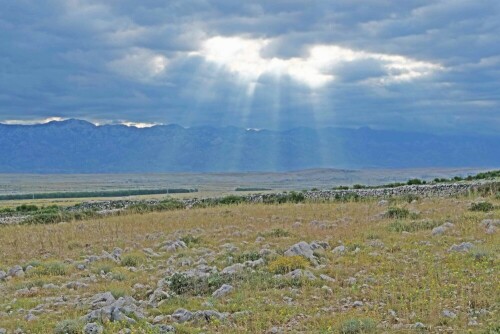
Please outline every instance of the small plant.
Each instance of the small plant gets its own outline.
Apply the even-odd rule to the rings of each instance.
[[[304,269],[309,265],[309,261],[305,258],[301,256],[281,256],[269,263],[268,268],[269,271],[276,274],[285,274],[294,270],[299,269]]]
[[[471,211],[482,212],[488,212],[493,210],[494,208],[493,204],[492,204],[488,202],[480,202],[476,203],[472,203],[472,204],[469,210]]]
[[[123,256],[121,260],[121,266],[128,267],[136,267],[140,265],[144,260],[144,256],[141,254],[128,254],[124,256]]]
[[[199,244],[201,240],[201,237],[196,237],[192,235],[187,235],[180,238],[181,242],[182,241],[189,247],[193,245]]]
[[[120,272],[112,272],[112,276],[111,274],[113,280],[120,281],[125,281],[126,279],[126,275],[124,273]]]
[[[111,272],[112,272],[114,265],[115,264],[110,261],[107,261],[107,262],[100,264],[95,268],[94,272],[97,274],[107,274]]]
[[[340,326],[339,330],[341,334],[356,334],[371,333],[375,332],[376,328],[376,324],[372,319],[366,318],[360,319],[350,319],[343,322]]]
[[[416,232],[422,230],[429,230],[434,228],[440,225],[441,223],[434,221],[427,220],[419,221],[406,222],[398,220],[397,221],[391,222],[388,227],[388,230],[394,232]]]
[[[248,261],[255,261],[261,258],[260,254],[258,252],[254,251],[250,252],[247,252],[240,254],[235,255],[234,258],[234,262],[239,263],[245,262]]]
[[[78,334],[82,333],[83,323],[79,320],[63,320],[57,324],[54,330],[54,334]]]
[[[167,279],[168,284],[171,291],[179,295],[205,295],[213,293],[217,289],[224,284],[230,283],[234,278],[229,275],[212,274],[207,277],[194,277],[181,273],[176,273]]]
[[[408,217],[410,214],[409,210],[405,208],[391,207],[390,207],[386,213],[385,216],[389,218],[403,219]]]
[[[121,297],[125,297],[127,295],[127,291],[125,289],[121,288],[111,288],[110,291],[113,296],[115,299],[119,299]]]
[[[274,237],[278,238],[283,237],[288,237],[292,234],[288,231],[280,228],[278,228],[262,234],[262,236],[267,237]]]

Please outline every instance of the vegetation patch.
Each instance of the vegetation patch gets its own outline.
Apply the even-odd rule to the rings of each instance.
[[[495,208],[493,204],[488,202],[480,202],[476,203],[472,203],[470,209],[469,209],[470,211],[483,212],[488,212],[494,210],[494,208]]]
[[[247,252],[239,254],[233,256],[234,262],[238,263],[242,263],[248,261],[255,261],[261,258],[260,254],[259,253],[255,251],[250,251],[252,252]]]
[[[267,237],[279,238],[284,237],[290,237],[291,235],[292,234],[288,231],[280,228],[279,228],[263,233],[259,233],[260,236]]]
[[[385,214],[386,217],[396,219],[401,219],[408,218],[410,215],[410,213],[408,209],[404,208],[394,207],[390,207]]]
[[[29,272],[29,276],[63,276],[67,274],[68,272],[67,268],[63,263],[59,262],[47,262],[49,263],[44,263],[34,266],[34,268]]]
[[[64,320],[56,324],[54,330],[54,334],[80,334],[82,333],[83,323],[79,320]]]
[[[140,203],[132,205],[127,208],[127,211],[134,213],[141,213],[156,212],[176,210],[185,208],[185,204],[175,199],[166,199],[156,204]]]
[[[389,231],[396,232],[415,232],[423,230],[430,230],[442,224],[436,221],[427,220],[404,222],[406,221],[396,220],[398,221],[391,222],[388,226]]]
[[[121,266],[128,267],[137,267],[141,265],[144,261],[145,259],[144,255],[137,253],[132,253],[134,254],[130,254],[124,255],[121,259],[121,263],[120,261]]]
[[[279,256],[274,260],[269,263],[268,268],[269,271],[275,274],[285,274],[297,269],[305,269],[309,265],[309,261],[305,258],[301,256]]]
[[[187,235],[180,238],[180,240],[184,242],[188,247],[200,244],[202,238],[198,236],[196,237],[192,235]]]
[[[193,295],[197,296],[208,295],[212,293],[223,285],[231,282],[235,279],[232,275],[212,274],[206,277],[199,277],[191,276],[181,273],[176,273],[167,279],[167,282],[171,291],[179,295]]]
[[[371,319],[367,318],[363,318],[359,319],[355,318],[356,319],[349,319],[345,321],[340,325],[339,332],[342,334],[355,334],[374,333],[376,330],[376,322]]]

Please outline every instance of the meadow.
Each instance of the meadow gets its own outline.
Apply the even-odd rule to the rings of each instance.
[[[48,225],[13,225],[0,227],[0,269],[6,272],[0,276],[0,327],[11,333],[66,333],[99,333],[255,333],[496,333],[500,332],[499,309],[499,239],[500,200],[497,195],[474,195],[454,198],[390,199],[370,199],[359,201],[286,204],[243,204],[119,216]]]

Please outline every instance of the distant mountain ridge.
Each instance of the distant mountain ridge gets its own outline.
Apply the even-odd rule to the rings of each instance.
[[[334,168],[398,168],[421,167],[500,167],[500,136],[462,135],[438,135],[377,130],[367,128],[355,129],[330,128],[320,129],[299,128],[285,131],[249,130],[232,127],[219,128],[209,127],[184,128],[177,125],[164,125],[141,129],[122,125],[108,125],[98,126],[82,120],[69,120],[35,125],[12,125],[0,124],[0,173],[136,173],[159,172],[205,172],[280,171],[327,167]]]

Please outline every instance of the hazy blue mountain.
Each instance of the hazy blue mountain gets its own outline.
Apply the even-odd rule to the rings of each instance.
[[[500,136],[430,135],[430,134],[372,130],[367,128],[357,129],[328,128],[319,130],[300,128],[286,131],[248,130],[230,127],[222,128],[205,127],[189,128],[172,125],[141,129],[119,125],[96,126],[78,119],[37,125],[0,125],[0,172],[19,173],[84,173],[159,172],[254,171],[278,171],[320,167],[351,168],[460,167],[500,167]]]

